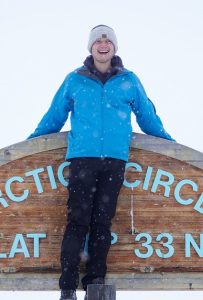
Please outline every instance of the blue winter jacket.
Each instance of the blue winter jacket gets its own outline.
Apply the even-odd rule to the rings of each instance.
[[[122,67],[119,72],[108,80],[103,84],[89,71],[87,67],[83,66],[68,75],[57,92],[53,100],[49,109],[40,122],[34,133],[29,136],[30,139],[41,135],[58,132],[60,131],[67,119],[70,112],[71,124],[71,130],[68,134],[68,145],[66,159],[81,157],[110,157],[127,161],[132,130],[131,123],[131,112],[135,113],[137,122],[144,133],[163,138],[173,140],[169,134],[164,129],[161,120],[157,115],[154,106],[147,96],[137,76],[132,72]]]

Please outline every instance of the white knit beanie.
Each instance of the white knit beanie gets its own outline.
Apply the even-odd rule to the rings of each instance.
[[[116,36],[114,30],[110,27],[106,25],[99,25],[95,27],[91,30],[89,37],[88,45],[88,49],[91,54],[92,45],[97,41],[95,40],[97,40],[101,38],[106,38],[110,40],[113,44],[115,49],[115,53],[117,52],[118,48],[118,44]]]

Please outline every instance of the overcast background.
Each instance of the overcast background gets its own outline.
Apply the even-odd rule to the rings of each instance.
[[[123,60],[125,67],[132,70],[137,74],[144,86],[149,98],[153,101],[167,131],[180,143],[203,152],[202,116],[203,100],[202,83],[203,61],[203,0],[127,0],[123,1],[107,0],[98,1],[94,0],[0,0],[0,125],[1,131],[0,148],[25,140],[34,130],[43,115],[47,110],[56,91],[68,73],[82,64],[88,54],[87,47],[88,36],[91,28],[99,24],[107,24],[115,29],[119,44],[118,54]],[[198,299],[202,298],[203,293],[172,293],[168,292],[150,293],[141,293],[136,292],[128,294],[119,294],[118,300],[129,299],[164,299]],[[5,293],[1,292],[0,299],[35,299],[40,298],[35,293],[27,295],[15,292]],[[59,294],[55,292],[43,294],[43,299],[58,299]],[[141,132],[133,119],[133,129],[137,132]],[[68,121],[63,130],[69,130]]]

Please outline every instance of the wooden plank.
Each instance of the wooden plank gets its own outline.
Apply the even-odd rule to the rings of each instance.
[[[203,170],[203,153],[180,144],[163,139],[143,134],[133,133],[131,141],[131,147],[136,149],[145,150],[157,153],[186,162]],[[0,166],[4,164],[20,158],[35,154],[36,153],[67,147],[67,132],[60,132],[62,133],[52,134],[46,135],[35,138],[0,149]]]
[[[136,291],[143,290],[155,290],[202,290],[203,274],[202,272],[198,272],[178,273],[166,273],[162,272],[160,273],[150,273],[130,274],[128,273],[120,275],[121,274],[108,274],[106,280],[106,284],[115,285],[117,290],[132,290]],[[0,273],[0,290],[4,291],[9,290],[16,290],[20,291],[33,290],[40,291],[49,290],[59,290],[58,282],[60,274],[58,273],[46,273],[42,274],[34,273],[20,273],[12,274]],[[78,289],[82,289],[81,284]]]

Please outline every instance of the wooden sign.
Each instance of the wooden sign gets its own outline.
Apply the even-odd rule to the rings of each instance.
[[[150,289],[202,289],[203,272],[203,154],[194,150],[176,143],[146,135],[134,134],[132,137],[129,161],[126,165],[125,180],[119,196],[116,216],[114,218],[112,228],[112,244],[108,257],[108,269],[107,282],[116,284],[117,289],[143,290]],[[66,206],[68,194],[67,189],[68,182],[69,162],[64,161],[66,149],[66,132],[39,137],[10,146],[0,150],[0,288],[4,290],[14,289],[33,290],[47,290],[58,289],[58,280],[60,273],[60,248],[67,217]],[[84,249],[84,261],[86,258],[86,249]],[[85,263],[81,261],[81,271]]]

